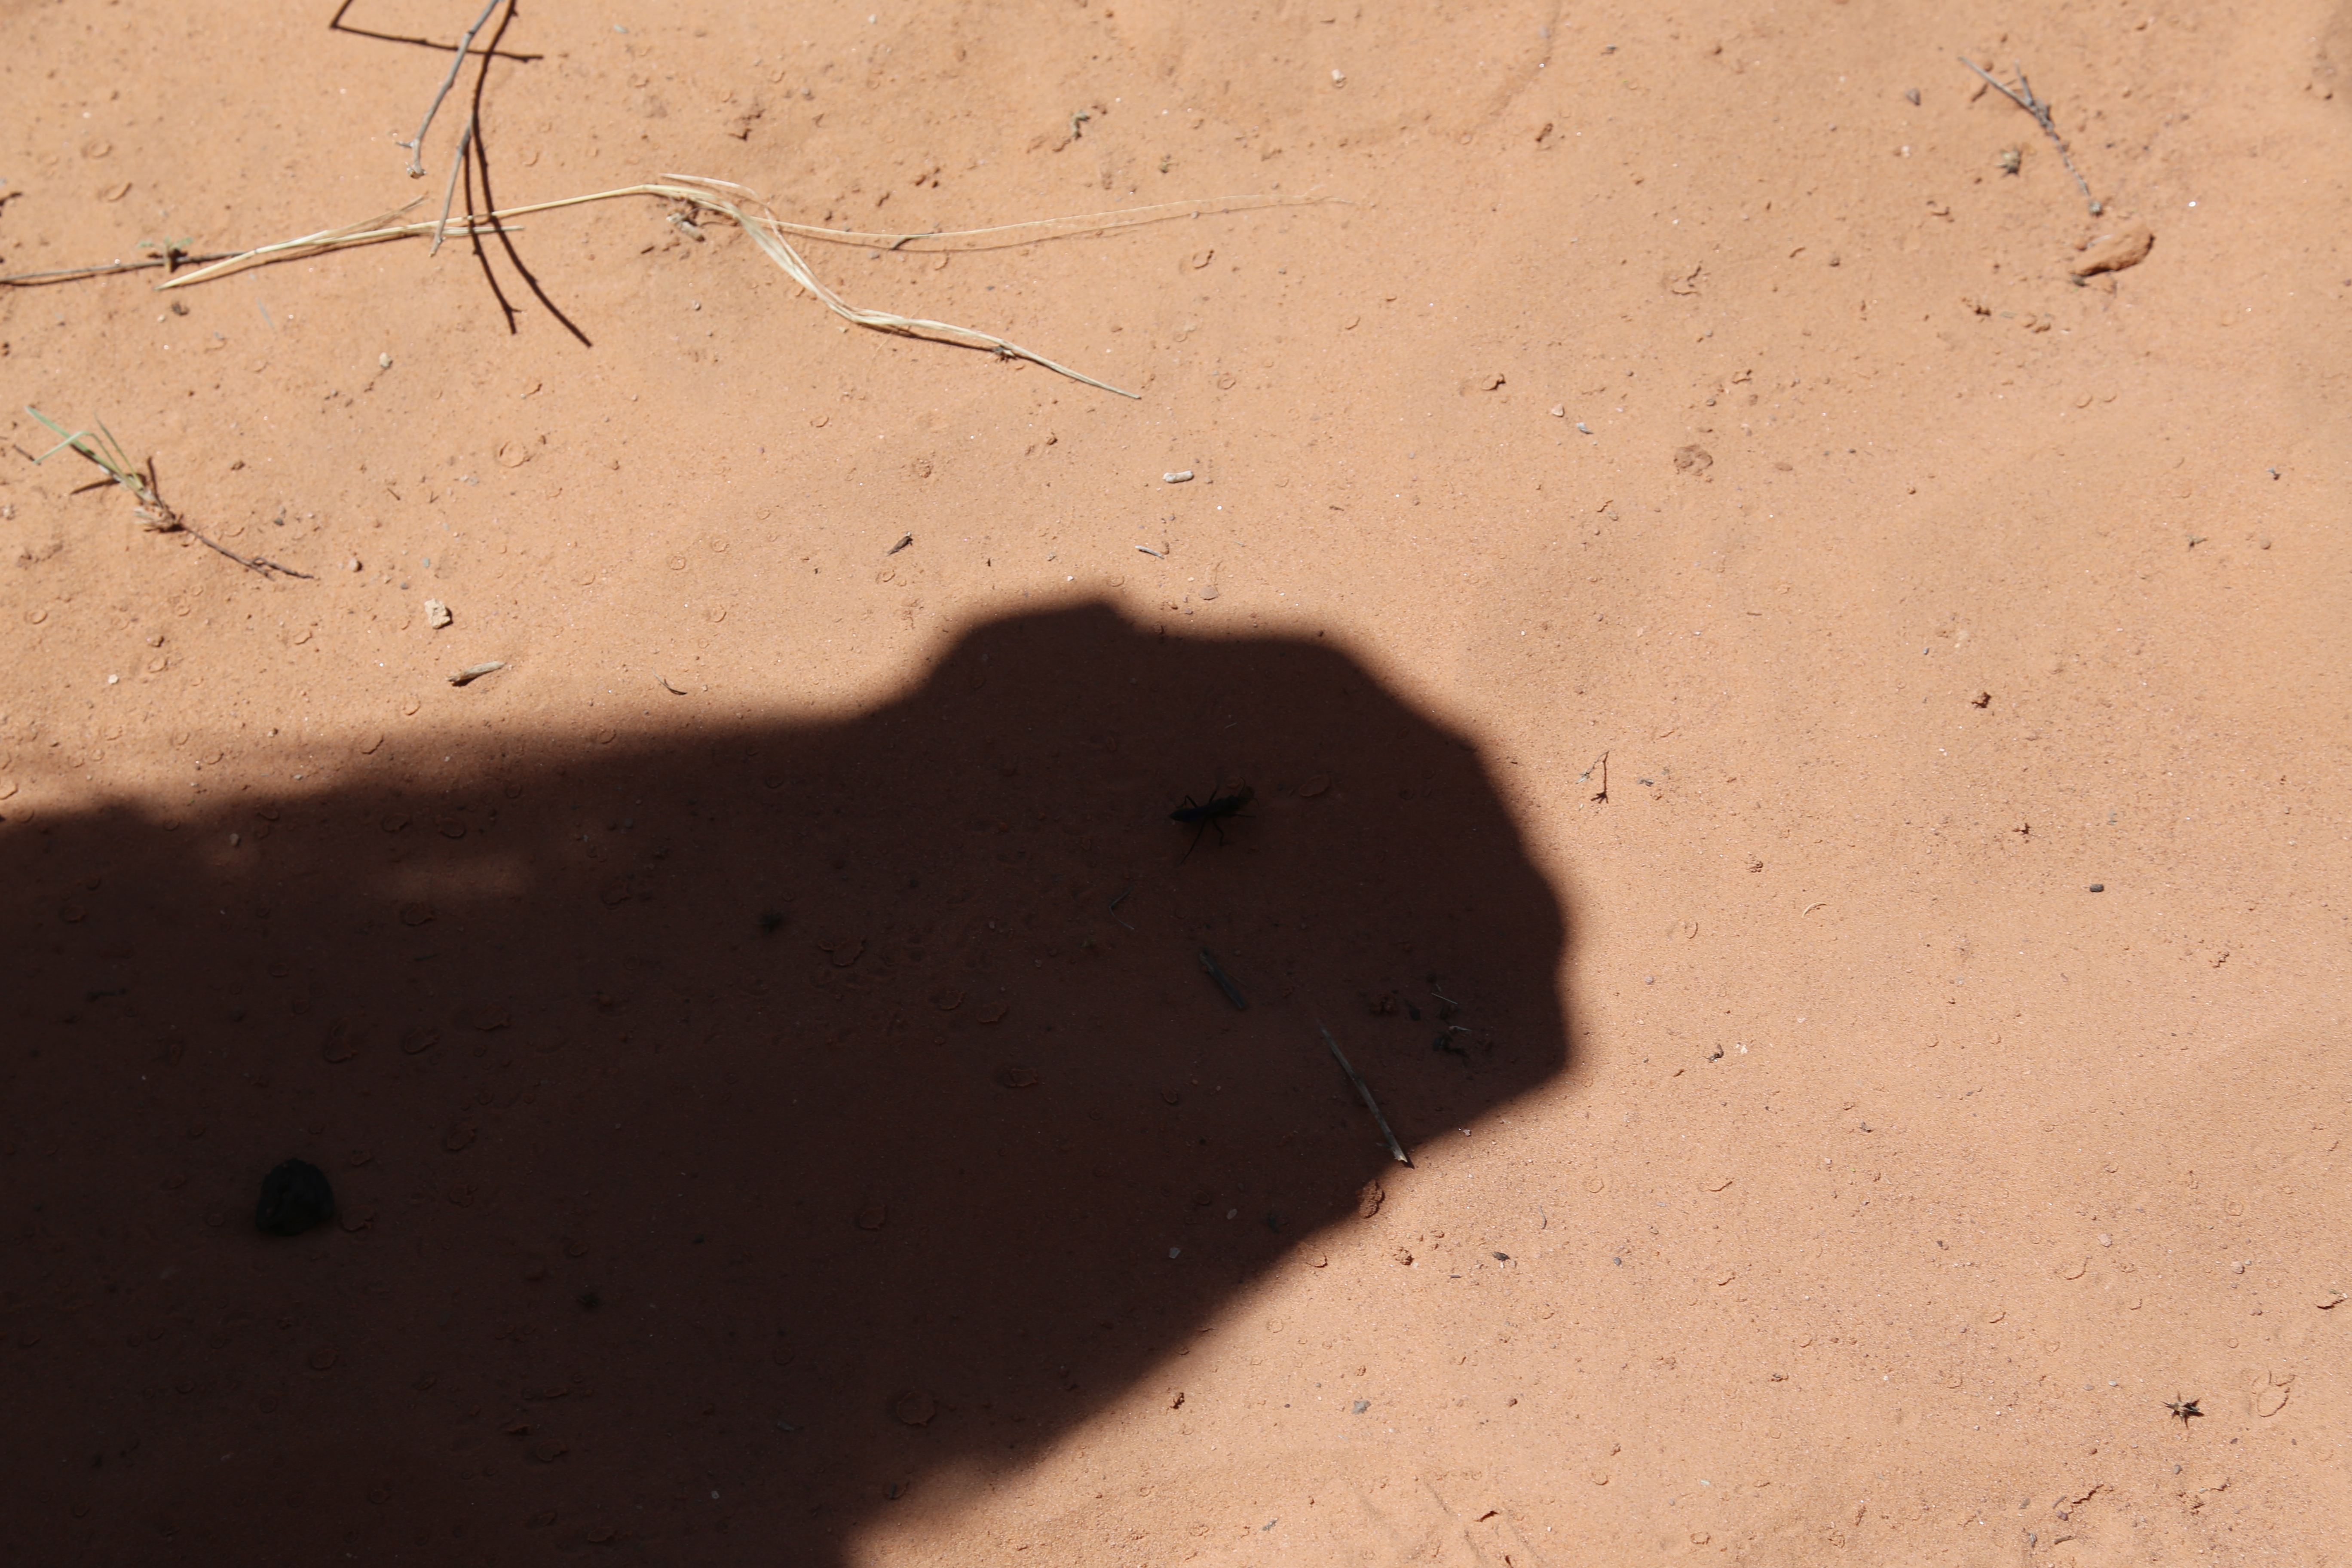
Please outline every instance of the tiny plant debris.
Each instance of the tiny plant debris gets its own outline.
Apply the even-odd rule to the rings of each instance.
[[[143,530],[159,533],[185,532],[208,548],[268,578],[272,572],[308,580],[311,577],[264,557],[249,558],[226,548],[193,528],[160,498],[151,462],[144,470],[133,465],[112,433],[100,421],[96,429],[70,432],[28,404],[25,410],[60,438],[58,445],[33,459],[37,464],[69,447],[100,468],[112,482],[128,491],[139,504],[133,517]]]
[[[2183,1400],[2177,1397],[2174,1401],[2168,1402],[2166,1406],[2172,1415],[2179,1419],[2185,1427],[2191,1419],[2204,1415],[2200,1406],[2200,1401],[2197,1399]]]
[[[134,466],[109,428],[100,421],[96,431],[68,432],[37,408],[28,405],[26,411],[60,438],[59,444],[33,460],[37,464],[69,447],[99,467],[111,480],[131,493],[139,504],[133,517],[144,530],[159,532],[179,531],[185,524],[160,498],[151,475]]]
[[[2051,103],[2038,98],[2031,87],[2021,62],[2016,63],[2017,85],[2013,88],[1999,79],[1979,65],[1962,55],[1961,62],[2035,120],[2060,154],[2063,163],[2075,181],[2093,216],[2101,216],[2105,205],[2094,195],[2083,175],[2072,162],[2070,149],[2055,125]],[[2017,149],[2004,150],[2000,162],[2004,173],[2015,174],[2021,158]]]

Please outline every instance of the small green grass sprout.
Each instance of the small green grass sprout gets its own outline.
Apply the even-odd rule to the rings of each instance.
[[[134,466],[110,431],[100,421],[95,432],[86,430],[70,432],[28,404],[26,411],[60,438],[59,444],[33,460],[39,463],[69,447],[102,469],[111,480],[130,492],[139,503],[135,517],[142,528],[158,532],[179,531],[185,524],[158,495],[152,473]]]
[[[246,556],[229,549],[193,527],[160,498],[152,463],[144,469],[133,465],[120,443],[101,422],[95,432],[86,430],[70,432],[29,404],[26,411],[60,438],[58,445],[33,459],[37,464],[69,447],[100,468],[112,482],[129,491],[139,503],[134,517],[142,528],[156,533],[184,533],[192,540],[268,579],[275,574],[313,581],[312,576],[263,556]]]

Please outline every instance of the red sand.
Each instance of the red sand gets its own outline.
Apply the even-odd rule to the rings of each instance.
[[[147,533],[86,463],[1,454],[0,889],[5,889],[0,1556],[12,1563],[500,1563],[596,1551],[681,1563],[2082,1563],[2352,1561],[2346,1235],[2347,491],[2352,11],[1923,6],[1225,10],[1154,5],[524,11],[493,28],[471,202],[516,206],[681,172],[742,182],[793,220],[897,233],[1199,201],[1202,216],[996,249],[808,246],[816,272],[854,302],[991,331],[1143,395],[1132,402],[989,354],[842,328],[721,220],[682,228],[647,199],[534,216],[504,239],[402,242],[264,267],[159,296],[152,272],[0,290],[0,417],[22,454],[102,418],[196,530],[313,575],[264,579],[187,538]],[[0,10],[0,274],[255,246],[441,197],[474,73],[444,107],[413,184],[402,151],[473,8],[406,0],[296,7],[81,3]],[[328,1172],[341,1218],[291,1241],[255,1230],[261,1177],[289,1156]],[[2030,75],[2106,211],[2093,218],[2046,138],[1954,56]],[[1318,1028],[1360,1068],[1415,1163],[1395,1164]],[[1247,784],[1254,801],[1199,840],[1169,812]],[[2154,237],[2136,266],[2073,276],[2133,224]]]

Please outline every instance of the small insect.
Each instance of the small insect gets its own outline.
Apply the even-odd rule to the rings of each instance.
[[[1217,796],[1213,787],[1210,799],[1204,804],[1196,804],[1189,795],[1183,797],[1183,804],[1170,815],[1170,820],[1196,827],[1194,837],[1180,862],[1189,858],[1202,834],[1213,827],[1218,832],[1221,844],[1224,842],[1222,820],[1236,817],[1255,797],[1254,788],[1244,784],[1231,795]]]
[[[2180,1419],[2186,1426],[2191,1418],[2205,1415],[2200,1407],[2200,1399],[2180,1400],[2177,1396],[2174,1401],[2167,1402],[2167,1408],[2173,1415]]]

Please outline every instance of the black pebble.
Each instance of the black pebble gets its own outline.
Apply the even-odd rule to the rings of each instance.
[[[2088,891],[2095,893],[2100,893],[2105,891],[2104,883],[2095,883],[2088,885]]]
[[[262,1233],[288,1237],[297,1236],[332,1217],[335,1204],[328,1179],[320,1169],[300,1159],[288,1159],[266,1176],[256,1212],[256,1225]]]

